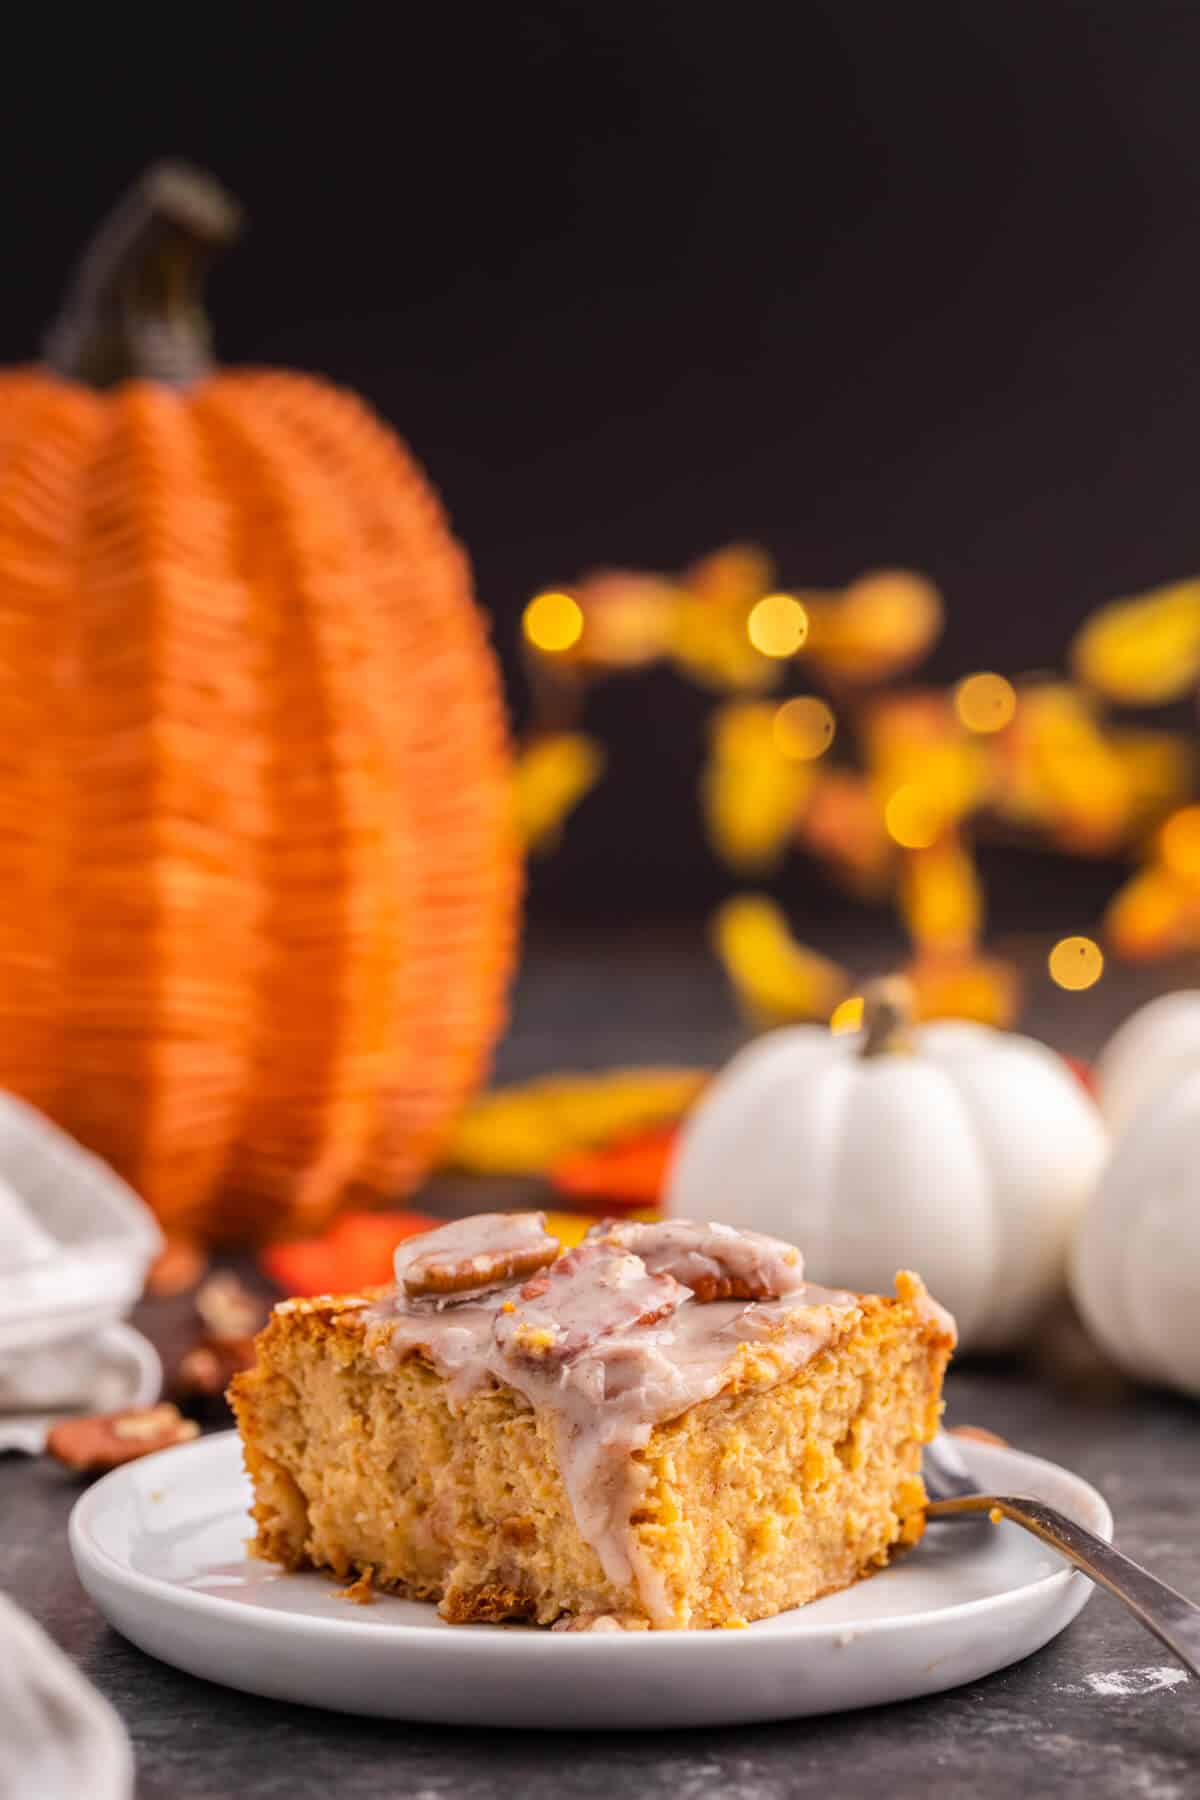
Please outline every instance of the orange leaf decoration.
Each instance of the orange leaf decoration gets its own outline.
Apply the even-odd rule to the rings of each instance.
[[[653,1206],[660,1201],[678,1137],[678,1127],[668,1126],[642,1133],[590,1152],[582,1152],[561,1159],[550,1170],[551,1185],[557,1195],[569,1204],[596,1209]]]
[[[998,1027],[1010,1027],[1019,1012],[1021,995],[1020,978],[1014,966],[1000,959],[974,955],[948,956],[921,956],[904,970],[914,989],[917,1017],[923,1020],[965,1019]]]
[[[1069,1055],[1064,1055],[1063,1059],[1072,1073],[1088,1093],[1094,1098],[1096,1097],[1096,1083],[1095,1076],[1092,1066],[1083,1059]]]
[[[1004,818],[1050,833],[1062,847],[1089,854],[1111,850],[1125,839],[1135,816],[1136,785],[1131,759],[1122,756],[1097,719],[1094,706],[1085,694],[1065,683],[1046,683],[1025,689],[1013,725],[995,741],[999,769],[993,802]]]
[[[817,771],[808,801],[797,824],[797,838],[808,850],[830,862],[849,887],[866,898],[882,898],[889,886],[897,851],[886,830],[881,810],[866,778],[847,770],[834,769]]]
[[[1107,910],[1105,920],[1106,935],[1116,951],[1130,961],[1145,961],[1178,954],[1200,946],[1200,888],[1163,865],[1154,864],[1138,872],[1116,893]]]
[[[393,1278],[393,1253],[398,1242],[432,1228],[443,1221],[421,1213],[407,1211],[371,1212],[356,1211],[343,1214],[322,1237],[284,1241],[263,1247],[257,1258],[264,1273],[287,1295],[300,1297],[353,1292],[390,1283]]]
[[[589,576],[571,589],[583,613],[583,629],[578,654],[579,660],[603,671],[639,669],[661,658],[671,646],[676,612],[684,597],[679,586],[658,576],[621,571],[601,571]]]
[[[807,654],[816,665],[842,681],[868,684],[886,679],[919,660],[935,642],[942,628],[943,608],[939,591],[925,577],[903,570],[883,570],[861,576],[838,595],[803,595],[809,619]]]

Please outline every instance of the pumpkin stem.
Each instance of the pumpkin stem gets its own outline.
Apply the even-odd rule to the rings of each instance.
[[[863,1032],[859,1052],[862,1058],[912,1050],[911,1029],[914,1010],[914,994],[911,982],[905,976],[892,976],[873,981],[865,987],[863,995]]]
[[[201,303],[202,280],[215,253],[236,238],[241,222],[241,209],[214,179],[181,162],[164,162],[151,167],[125,195],[95,233],[77,268],[62,308],[44,343],[45,362],[57,374],[103,390],[128,379],[147,378],[183,388],[212,370],[210,327]]]

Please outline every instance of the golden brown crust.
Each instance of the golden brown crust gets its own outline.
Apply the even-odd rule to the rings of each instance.
[[[439,1609],[442,1617],[453,1624],[496,1623],[530,1619],[536,1615],[537,1605],[533,1597],[501,1583],[488,1583],[472,1588],[452,1588],[447,1591]]]

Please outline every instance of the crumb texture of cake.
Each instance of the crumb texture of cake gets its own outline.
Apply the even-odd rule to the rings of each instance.
[[[399,1247],[396,1288],[370,1295],[282,1303],[259,1338],[256,1367],[235,1377],[231,1392],[255,1493],[256,1552],[291,1569],[313,1567],[433,1601],[450,1622],[522,1621],[578,1629],[709,1627],[760,1619],[848,1585],[921,1536],[925,1501],[919,1455],[938,1426],[942,1377],[955,1340],[953,1322],[910,1273],[898,1275],[895,1298],[857,1295],[805,1283],[799,1251],[768,1237],[689,1221],[599,1224],[576,1249],[559,1256],[539,1214],[482,1216],[444,1227]]]

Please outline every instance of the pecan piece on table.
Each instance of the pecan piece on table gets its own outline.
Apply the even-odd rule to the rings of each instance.
[[[219,1271],[210,1276],[195,1295],[195,1309],[205,1329],[206,1342],[233,1343],[251,1339],[266,1322],[268,1303],[245,1287],[234,1273],[227,1271]]]
[[[188,1398],[213,1399],[223,1395],[234,1375],[254,1367],[257,1358],[254,1337],[222,1339],[204,1337],[193,1345],[181,1358],[170,1390]]]
[[[551,1264],[559,1254],[561,1244],[546,1231],[543,1212],[482,1214],[423,1233],[398,1247],[395,1259],[396,1278],[409,1297],[438,1297],[465,1294],[530,1277]]]
[[[149,1453],[191,1440],[199,1435],[199,1425],[182,1417],[177,1408],[167,1402],[148,1407],[132,1408],[109,1414],[67,1419],[52,1427],[46,1440],[46,1452],[77,1472],[104,1472]]]

